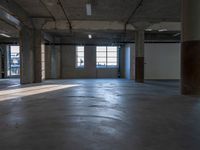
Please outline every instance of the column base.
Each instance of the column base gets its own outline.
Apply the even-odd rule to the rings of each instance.
[[[140,83],[144,83],[144,57],[136,57],[135,62],[135,81]]]
[[[200,41],[188,41],[182,43],[182,49],[181,60],[182,58],[181,67],[181,93],[184,95],[200,95]]]

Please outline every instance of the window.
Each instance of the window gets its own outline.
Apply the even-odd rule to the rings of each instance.
[[[8,54],[7,58],[8,57],[7,61],[8,60],[7,66],[8,65],[7,75],[12,77],[13,76],[19,76],[20,74],[20,47],[18,46],[10,46],[7,53]]]
[[[76,49],[76,68],[84,68],[84,46],[77,46]]]
[[[97,46],[96,49],[96,66],[99,68],[116,68],[118,65],[118,48],[115,46],[107,46],[109,47],[103,46]]]

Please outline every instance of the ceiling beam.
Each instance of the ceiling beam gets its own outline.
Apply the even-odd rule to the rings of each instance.
[[[0,8],[0,20],[1,20],[8,24],[9,25],[13,26],[14,28],[19,29],[21,28],[21,24],[20,21],[5,11],[4,9]]]
[[[20,23],[29,27],[32,27],[32,23],[31,19],[26,11],[22,8],[16,3],[12,0],[1,0],[0,3],[0,8],[2,9],[15,19],[9,21],[13,21],[14,25],[15,24],[17,19],[19,21],[22,22]],[[9,20],[4,20],[7,21]]]
[[[58,4],[59,4],[64,14],[67,21],[69,25],[70,32],[72,32],[72,27],[71,23],[67,14],[61,1],[62,0],[58,0]]]
[[[132,18],[136,13],[138,10],[142,5],[144,0],[139,0],[139,3],[137,5],[128,18],[125,23],[125,32],[126,30],[127,24],[129,23]]]
[[[73,20],[75,21],[71,21],[71,24],[73,28],[73,30],[89,30],[93,31],[104,30],[124,30],[124,24],[123,22],[113,21],[77,21]],[[46,23],[43,27],[44,30],[62,30],[69,31],[69,26],[66,26],[66,20],[59,20],[61,21],[56,21],[56,24],[54,21],[50,21],[46,22]],[[133,25],[129,24],[127,26],[127,30],[134,30],[134,29]]]

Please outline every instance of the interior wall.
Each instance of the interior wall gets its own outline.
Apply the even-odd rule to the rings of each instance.
[[[145,44],[145,79],[180,79],[180,44],[178,43],[148,43],[150,44]]]
[[[125,60],[124,62],[125,58],[125,46],[121,46],[120,50],[119,51],[120,56],[119,59],[119,63],[120,61],[119,66],[120,78],[125,78]]]
[[[134,59],[135,55],[134,57],[135,53],[134,51],[135,47],[134,49],[134,44],[126,44],[125,47],[125,61],[124,59],[125,63],[125,78],[130,80],[134,80],[134,65],[135,61]]]
[[[117,78],[118,76],[118,69],[116,68],[111,69],[109,68],[96,68],[96,46],[85,46],[85,67],[83,68],[76,68],[75,64],[76,60],[76,46],[61,46],[61,78]]]
[[[168,79],[166,80],[180,79],[180,44],[178,43],[146,43],[145,46],[145,73],[144,78],[147,79],[153,79],[151,80],[160,79]],[[125,61],[124,59],[125,65],[125,78],[128,79],[133,80],[134,78],[134,73],[135,55],[134,57],[135,51],[135,44],[127,44],[125,47]]]
[[[180,43],[145,43],[145,79],[180,79]],[[114,78],[118,78],[118,68],[111,69],[101,68],[96,68],[96,46],[85,46],[85,68],[75,68],[76,56],[76,46],[61,46],[61,51],[56,51],[62,57],[57,61],[61,61],[61,68],[57,67],[57,72],[61,72],[61,78]],[[121,70],[122,77],[129,79],[134,80],[134,67],[135,63],[134,59],[135,49],[135,44],[128,44],[123,48],[122,48],[120,53],[124,55],[120,55],[120,63],[121,67],[123,67]],[[47,48],[46,53],[46,58],[51,58],[51,52],[50,48]],[[46,77],[49,73],[52,67],[47,67],[50,65],[46,65]],[[45,63],[48,63],[47,59]]]

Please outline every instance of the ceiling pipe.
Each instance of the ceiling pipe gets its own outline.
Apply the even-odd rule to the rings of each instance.
[[[144,0],[140,0],[136,7],[131,14],[125,23],[125,31],[126,33],[128,23],[130,22],[131,18],[135,15],[138,10],[142,5]]]
[[[67,19],[69,26],[70,32],[72,32],[72,25],[66,12],[60,0],[58,0],[58,6],[59,4],[64,14],[66,19]]]
[[[40,1],[40,2],[45,8],[53,19],[53,21],[57,22],[56,21],[56,19],[48,8],[45,3],[41,0]]]

